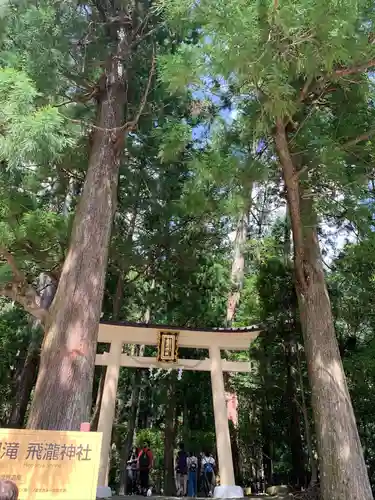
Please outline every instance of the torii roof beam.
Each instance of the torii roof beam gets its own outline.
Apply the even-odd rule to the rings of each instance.
[[[121,341],[126,344],[157,345],[158,332],[163,331],[178,331],[179,335],[178,340],[179,347],[184,347],[208,349],[214,345],[227,350],[247,350],[250,344],[258,337],[261,330],[255,327],[247,329],[232,329],[226,330],[222,329],[214,330],[192,330],[154,325],[150,326],[143,326],[124,324],[100,323],[99,328],[98,342],[107,343],[114,341]]]

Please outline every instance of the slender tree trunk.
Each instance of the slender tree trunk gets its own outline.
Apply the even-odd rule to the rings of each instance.
[[[169,382],[167,392],[167,400],[165,416],[164,452],[164,494],[167,496],[173,496],[176,490],[174,472],[174,455],[175,433],[175,422],[176,402],[175,398],[176,382],[175,374],[173,373]]]
[[[126,465],[131,448],[133,444],[134,436],[136,425],[136,420],[138,412],[141,389],[143,375],[142,370],[136,369],[132,375],[132,389],[129,413],[127,423],[127,432],[123,446],[121,450],[120,465],[120,485],[119,494],[125,496],[127,483],[126,476]],[[141,345],[135,355],[143,356],[144,352],[145,346]]]
[[[273,484],[273,444],[270,430],[271,422],[270,407],[267,394],[267,389],[269,381],[269,360],[267,354],[266,346],[263,344],[263,352],[260,363],[260,372],[263,382],[264,388],[263,405],[261,419],[261,427],[263,440],[262,451],[262,458],[265,480],[268,486]]]
[[[285,217],[284,239],[284,256],[285,264],[288,265],[291,261],[292,256],[291,253],[291,228],[289,210],[288,204],[286,204]]]
[[[318,470],[316,460],[314,454],[310,426],[310,422],[308,414],[306,402],[305,397],[305,392],[302,372],[299,352],[298,345],[296,345],[297,357],[298,368],[300,389],[301,393],[301,407],[303,415],[304,420],[305,434],[306,443],[310,465],[311,473],[310,484],[311,486],[317,483],[318,479]]]
[[[12,428],[22,428],[26,414],[32,390],[35,384],[39,363],[39,358],[40,342],[38,338],[33,338],[30,343],[22,369],[19,374],[16,381],[16,391],[14,401],[8,423],[8,426]]]
[[[296,286],[310,382],[320,464],[320,480],[323,500],[373,500],[372,494],[365,462],[335,333],[331,307],[325,280],[317,234],[317,224],[311,197],[304,196],[298,172],[290,153],[284,122],[277,119],[275,142],[285,181],[293,234]]]
[[[100,414],[101,404],[104,389],[106,372],[106,366],[100,366],[100,375],[95,404],[94,410],[91,419],[90,423],[90,427],[92,431],[96,431],[98,426]]]
[[[72,209],[73,204],[76,198],[76,194],[78,182],[74,178],[70,178],[68,182],[67,190],[62,210],[64,217],[68,217]]]
[[[245,246],[247,238],[249,225],[249,216],[252,200],[253,183],[251,183],[247,198],[243,209],[238,218],[235,237],[233,245],[233,257],[230,280],[231,280],[231,286],[228,297],[227,304],[226,322],[228,327],[232,324],[238,306],[240,301],[241,292],[243,287],[245,271]],[[238,434],[234,425],[230,425],[230,432],[231,443],[234,471],[236,480],[239,481],[240,472],[239,467]],[[230,390],[231,382],[231,375],[227,371],[224,375],[224,381],[227,392]],[[229,351],[224,353],[229,358]]]
[[[273,485],[273,460],[272,462],[273,447],[272,438],[271,440],[269,429],[268,408],[262,416],[262,432],[263,436],[262,457],[264,473],[264,476],[267,487]]]
[[[241,472],[240,465],[240,455],[238,441],[238,432],[232,421],[229,422],[230,438],[232,453],[233,468],[236,484],[242,484]]]
[[[183,437],[188,436],[190,427],[189,416],[189,411],[188,406],[186,398],[183,402],[182,408],[182,412],[183,432]]]
[[[124,132],[121,128],[124,116],[124,78],[122,65],[119,58],[112,57],[100,85],[100,90],[97,96],[98,102],[97,127],[94,132],[87,174],[81,198],[77,208],[72,231],[70,244],[55,297],[50,309],[45,328],[45,335],[42,347],[40,367],[28,423],[28,428],[66,430],[78,430],[81,422],[89,419],[91,407],[91,397],[96,351],[97,338],[103,295],[109,242],[113,217],[116,206],[118,175]]]
[[[39,360],[42,337],[40,321],[34,318],[32,326],[32,337],[22,369],[19,374],[16,381],[16,391],[10,417],[8,422],[8,426],[14,428],[22,428],[24,424],[26,414],[30,399],[31,393],[34,387],[36,381],[39,364]],[[57,285],[49,276],[42,274],[39,278],[39,285],[41,301],[41,307],[48,310],[52,302],[55,295]]]
[[[127,488],[126,465],[128,458],[134,439],[137,420],[139,412],[139,407],[142,384],[143,376],[143,371],[136,369],[132,375],[132,390],[130,404],[130,409],[127,424],[127,431],[124,444],[121,449],[120,456],[120,483],[119,494],[123,495],[127,493]],[[139,346],[134,346],[134,355],[144,356],[145,345],[141,345]],[[132,240],[135,225],[136,213],[134,210],[133,214],[131,228],[131,234],[130,239]],[[144,319],[147,324],[150,320],[151,312],[149,307],[147,307]]]
[[[233,248],[233,257],[231,273],[231,287],[228,298],[227,305],[227,315],[226,319],[228,326],[232,323],[240,298],[240,296],[243,285],[245,269],[245,257],[244,253],[245,249],[245,245],[247,238],[249,213],[251,206],[253,185],[251,184],[245,206],[237,221],[236,233]]]
[[[302,444],[299,408],[297,402],[296,387],[296,383],[294,375],[294,367],[296,362],[293,347],[294,343],[291,338],[285,342],[286,383],[286,388],[287,404],[290,413],[289,428],[289,439],[292,462],[292,482],[293,486],[301,487],[305,485],[305,462]]]

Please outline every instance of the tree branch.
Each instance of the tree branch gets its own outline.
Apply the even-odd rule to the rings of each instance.
[[[13,274],[16,281],[22,281],[24,278],[22,272],[19,270],[14,257],[10,252],[3,247],[0,247],[0,256],[2,256],[6,261],[11,268]]]
[[[330,77],[335,76],[345,76],[365,72],[371,68],[375,68],[375,58],[363,64],[351,67],[339,68],[335,70],[330,74],[322,75],[319,83],[319,87],[322,91],[320,97],[325,94],[329,91],[336,90],[323,87],[329,83]],[[300,92],[299,99],[300,103],[304,102],[310,92],[314,90],[314,86],[318,83],[313,77],[308,77],[303,87]]]
[[[153,47],[152,57],[151,62],[151,66],[149,74],[148,80],[145,91],[143,96],[137,113],[134,119],[129,124],[127,130],[131,130],[134,129],[138,122],[140,117],[142,114],[147,101],[148,96],[150,89],[153,76],[154,76],[156,59],[155,56],[155,47]]]
[[[7,297],[19,303],[25,310],[36,318],[40,320],[42,324],[46,321],[48,311],[41,306],[41,298],[34,288],[27,280],[24,274],[18,267],[14,257],[6,248],[0,246],[0,258],[3,258],[11,268],[13,276],[13,280],[9,283],[0,285],[0,295]]]
[[[293,237],[294,249],[295,267],[298,284],[303,290],[307,287],[305,274],[304,255],[304,247],[303,230],[301,217],[300,198],[300,188],[297,173],[290,152],[285,128],[285,124],[282,119],[278,119],[276,123],[275,144],[281,166],[286,189],[288,203],[292,229]]]
[[[155,48],[153,48],[153,52],[148,80],[144,94],[141,100],[139,108],[133,120],[126,122],[122,126],[110,128],[100,127],[92,123],[87,122],[80,120],[74,119],[62,114],[63,117],[72,122],[85,126],[90,129],[104,132],[108,132],[117,133],[122,131],[127,132],[135,129],[142,114],[147,101],[147,98],[150,90],[152,79],[154,75],[155,71],[156,58],[155,57]]]
[[[371,60],[366,63],[362,65],[355,66],[347,68],[341,68],[334,71],[334,75],[341,76],[349,75],[352,74],[356,74],[364,72],[373,67],[375,67],[375,60]]]
[[[375,129],[373,129],[361,135],[360,135],[353,139],[348,141],[342,145],[343,149],[348,148],[357,144],[363,141],[365,141],[372,137],[374,134],[375,136]]]
[[[309,93],[311,85],[314,79],[312,78],[314,77],[308,77],[301,91],[299,99],[300,102],[303,102],[306,98]]]

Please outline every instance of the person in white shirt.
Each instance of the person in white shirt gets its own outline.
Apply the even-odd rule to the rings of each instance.
[[[187,458],[188,478],[188,496],[191,497],[196,497],[197,495],[197,482],[198,464],[198,460],[194,453],[192,451]]]
[[[211,456],[209,452],[205,452],[201,462],[201,466],[203,473],[204,479],[204,483],[207,496],[212,496],[213,494],[215,482],[215,472],[216,464],[215,459]]]

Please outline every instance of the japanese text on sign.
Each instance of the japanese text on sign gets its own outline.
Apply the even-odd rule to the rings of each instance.
[[[170,332],[172,331],[164,332],[160,331],[158,334],[158,353],[157,360],[160,362],[169,362],[176,363],[178,360],[178,332]]]
[[[70,459],[68,460],[76,459],[86,461],[91,460],[90,453],[93,450],[87,445],[83,445],[63,444],[30,442],[27,448],[27,452],[26,456],[20,458],[25,458],[25,460],[59,460]],[[7,458],[11,460],[15,460],[19,457],[18,453],[19,453],[20,444],[17,442],[0,442],[0,460]]]
[[[0,429],[0,479],[8,479],[13,481],[17,484],[19,491],[19,500],[95,500],[96,493],[101,443],[101,434],[92,432],[73,432]],[[84,476],[85,481],[81,482]]]

